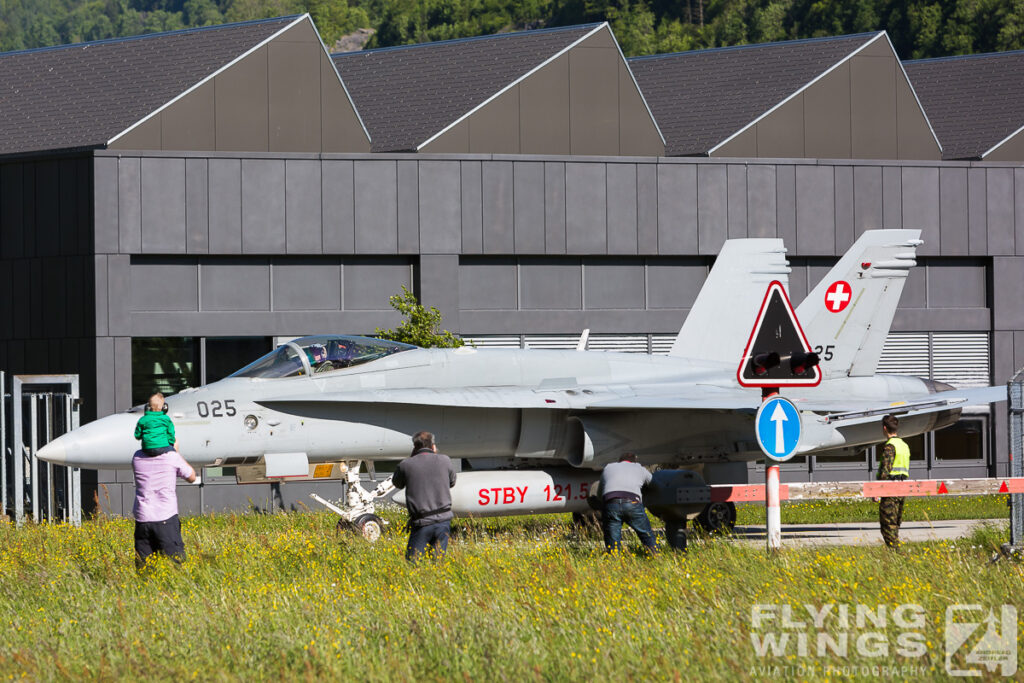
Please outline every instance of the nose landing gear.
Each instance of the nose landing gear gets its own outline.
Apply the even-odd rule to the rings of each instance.
[[[355,529],[364,539],[373,542],[380,538],[387,523],[375,514],[375,499],[386,495],[394,489],[390,477],[376,487],[375,491],[368,491],[360,484],[360,471],[361,461],[356,460],[343,463],[346,468],[345,478],[342,482],[343,498],[335,504],[314,493],[309,494],[312,498],[340,516],[337,526],[338,531]]]

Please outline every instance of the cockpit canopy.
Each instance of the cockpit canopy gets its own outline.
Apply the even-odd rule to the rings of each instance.
[[[336,336],[324,335],[298,338],[281,346],[231,375],[231,377],[260,378],[280,378],[325,373],[360,365],[392,354],[417,348],[409,344],[360,336]]]

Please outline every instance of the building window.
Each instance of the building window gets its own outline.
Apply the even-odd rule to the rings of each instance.
[[[986,420],[982,417],[963,417],[956,423],[934,433],[934,453],[936,461],[942,462],[972,460],[977,461],[985,458],[985,444]]]
[[[200,385],[199,362],[199,339],[192,337],[173,338],[159,337],[132,339],[132,406],[145,403],[153,392],[160,392],[170,396],[186,388]]]
[[[209,337],[204,339],[205,348],[204,379],[202,383],[206,384],[220,380],[237,371],[265,354],[273,348],[270,337]]]

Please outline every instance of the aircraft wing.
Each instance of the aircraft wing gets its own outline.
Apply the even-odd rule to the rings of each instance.
[[[760,396],[755,392],[712,385],[694,384],[649,394],[629,387],[606,388],[538,389],[502,387],[386,389],[310,394],[263,400],[258,402],[269,407],[306,403],[395,404],[451,407],[509,409],[533,408],[542,409],[567,409],[591,411],[638,410],[701,410],[755,412],[760,404]],[[870,421],[884,414],[926,413],[1006,400],[1007,392],[1005,385],[980,388],[940,392],[912,400],[882,403],[873,399],[843,398],[789,397],[800,410],[827,414],[828,424],[851,424],[862,421]]]

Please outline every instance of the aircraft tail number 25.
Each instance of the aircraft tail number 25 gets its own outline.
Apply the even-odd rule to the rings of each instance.
[[[237,411],[235,405],[235,400],[228,399],[223,401],[217,400],[210,401],[209,403],[203,401],[197,402],[196,406],[198,414],[201,418],[212,417],[231,417],[236,415]]]
[[[817,353],[822,361],[828,361],[832,360],[834,353],[834,345],[830,345],[824,346],[819,345],[814,348],[815,353]]]

